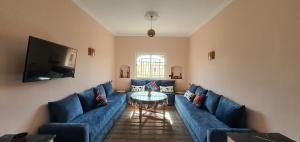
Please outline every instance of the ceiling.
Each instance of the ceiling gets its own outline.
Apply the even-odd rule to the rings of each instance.
[[[159,15],[159,18],[153,22],[153,29],[155,29],[157,36],[167,36],[182,37],[189,36],[200,27],[207,22],[229,4],[230,4],[232,0],[73,0],[77,5],[102,25],[108,30],[112,32],[115,36],[146,36],[146,32],[150,27],[150,21],[145,20],[144,16],[147,11],[157,11]]]

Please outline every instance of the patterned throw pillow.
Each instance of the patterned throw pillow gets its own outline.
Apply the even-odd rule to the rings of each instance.
[[[187,90],[184,95],[184,97],[188,99],[188,101],[191,101],[192,102],[196,95],[188,90]]]
[[[199,108],[200,107],[201,107],[204,101],[205,97],[205,95],[196,95],[196,97],[195,97],[193,102],[195,105],[195,106]]]
[[[108,104],[108,102],[105,94],[100,94],[100,91],[96,88],[94,88],[95,96],[95,105],[98,106],[104,106]]]
[[[159,88],[158,87],[154,81],[149,82],[147,85],[146,83],[146,87],[147,87],[149,91],[155,91]]]
[[[160,92],[167,93],[173,93],[174,91],[174,86],[160,86]]]
[[[145,86],[137,86],[131,85],[131,90],[132,92],[136,92],[145,91]]]

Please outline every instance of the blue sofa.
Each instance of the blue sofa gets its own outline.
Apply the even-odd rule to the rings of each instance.
[[[161,86],[174,86],[174,91],[175,89],[175,80],[144,80],[132,79],[131,81],[131,85],[140,86],[146,85],[147,84],[151,82],[152,81],[154,81],[158,87],[158,89],[160,85]],[[173,106],[175,101],[175,92],[171,92],[173,93],[165,93],[168,97],[168,104],[169,106]],[[129,92],[131,91],[127,92],[127,99],[129,102],[130,98],[130,97],[133,92]],[[157,91],[161,91],[159,89]],[[147,91],[147,88],[146,89]]]
[[[125,109],[127,104],[126,99],[126,94],[116,93],[112,92],[112,87],[109,81],[107,83],[97,86],[101,94],[105,92],[108,96],[108,105],[98,107],[94,105],[94,100],[95,96],[93,88],[84,91],[80,93],[76,93],[61,100],[54,102],[49,102],[48,105],[50,116],[51,122],[40,127],[38,131],[39,134],[56,134],[55,142],[98,142],[103,141],[105,137],[108,133],[116,121],[121,115]]]
[[[246,121],[246,117],[245,106],[236,103],[228,99],[223,96],[217,94],[212,91],[208,91],[200,86],[192,85],[188,90],[193,93],[197,95],[205,95],[206,99],[200,108],[196,107],[193,103],[189,101],[182,95],[175,95],[175,106],[179,114],[195,142],[227,142],[226,132],[251,132],[252,130],[245,128]]]

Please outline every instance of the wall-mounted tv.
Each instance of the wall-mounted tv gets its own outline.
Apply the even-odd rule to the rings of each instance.
[[[57,78],[74,77],[77,53],[77,50],[72,48],[41,39],[31,36],[29,36],[27,51],[26,61],[23,76],[23,82],[29,82],[45,80],[49,80]]]

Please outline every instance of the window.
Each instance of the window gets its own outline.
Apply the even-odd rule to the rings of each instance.
[[[164,55],[150,54],[141,54],[137,56],[136,61],[136,77],[139,78],[156,79],[160,79],[165,78],[165,63],[166,63]]]

